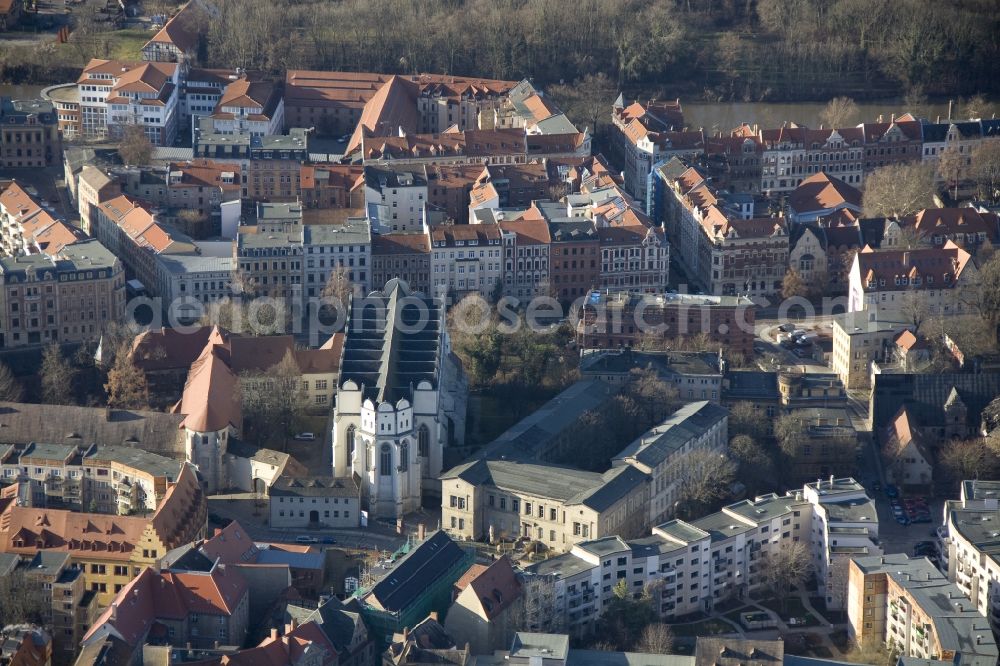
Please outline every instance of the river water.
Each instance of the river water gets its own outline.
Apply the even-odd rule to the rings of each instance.
[[[692,129],[703,128],[710,133],[727,132],[745,122],[751,125],[756,124],[763,128],[779,128],[783,122],[792,122],[817,129],[821,123],[819,117],[827,104],[814,102],[798,103],[687,103],[681,99],[686,124]],[[855,122],[875,122],[880,115],[888,122],[892,114],[901,115],[907,111],[900,102],[858,102],[859,116]],[[925,104],[925,116],[934,121],[939,115],[943,120],[948,114],[948,103]]]

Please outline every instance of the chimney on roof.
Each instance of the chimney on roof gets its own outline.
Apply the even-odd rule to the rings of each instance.
[[[417,535],[418,540],[422,542],[426,539],[426,528],[424,523],[418,524]]]
[[[429,614],[429,618],[434,621],[437,622],[439,619],[439,615],[437,611],[431,611]]]
[[[271,640],[277,640],[279,636],[278,631],[278,629],[272,627],[270,630],[270,636]]]
[[[829,478],[830,488],[833,488],[834,486],[834,481],[835,477],[832,473]]]
[[[290,622],[285,624],[285,634],[289,634],[296,629],[298,625],[297,620],[293,617]]]
[[[111,603],[111,613],[110,618],[112,622],[117,622],[117,616],[118,604],[116,600]]]
[[[402,633],[402,640],[404,644],[407,640],[408,640],[410,632],[409,627],[405,626],[404,627]]]
[[[909,251],[904,251],[903,254],[902,259],[902,263],[905,265],[909,265],[910,255]]]

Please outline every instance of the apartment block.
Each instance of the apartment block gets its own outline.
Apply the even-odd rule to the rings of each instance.
[[[848,586],[848,633],[851,639],[860,645],[883,644],[904,656],[938,661],[975,660],[991,663],[1000,655],[988,621],[955,583],[949,582],[927,558],[911,558],[904,554],[857,557],[851,561]]]
[[[95,223],[91,220],[97,215],[96,208],[101,204],[122,194],[121,183],[106,172],[97,167],[87,164],[81,170],[78,178],[76,206],[80,215],[80,226],[83,231],[93,237],[97,236]]]
[[[54,342],[76,342],[98,339],[106,323],[118,321],[123,317],[125,304],[125,274],[121,262],[99,242],[91,239],[65,246],[57,255],[39,254],[0,258],[0,308],[0,347],[16,347]]]
[[[942,564],[946,569],[945,574],[971,602],[973,607],[988,620],[995,633],[1000,626],[1000,549],[995,535],[1000,523],[1000,482],[992,480],[967,480],[962,482],[958,499],[946,501],[944,507],[944,536],[942,546]]]
[[[0,455],[0,475],[5,483],[19,483],[30,496],[31,506],[71,509],[77,511],[93,510],[99,513],[125,515],[154,511],[164,497],[170,484],[177,479],[181,464],[177,460],[137,448],[117,445],[33,443],[25,445],[16,444],[6,445]]]
[[[828,608],[842,608],[847,594],[847,563],[857,553],[877,553],[878,525],[874,505],[854,479],[836,479],[809,484],[801,491],[781,497],[773,494],[732,504],[717,513],[689,523],[677,519],[654,527],[649,536],[627,541],[615,536],[578,543],[567,553],[525,567],[524,593],[529,606],[533,605],[532,595],[540,595],[555,619],[550,621],[579,636],[591,630],[613,595],[613,589],[622,579],[633,595],[651,591],[658,616],[667,622],[694,613],[711,611],[716,604],[764,589],[762,564],[768,555],[795,541],[807,543]]]
[[[668,341],[680,337],[705,335],[714,342],[722,344],[732,352],[747,355],[752,353],[754,333],[755,305],[750,299],[740,296],[709,296],[669,293],[654,295],[640,295],[621,292],[603,293],[595,291],[588,296],[577,329],[577,337],[580,344],[589,348],[639,347],[644,340]]]
[[[368,218],[350,218],[344,224],[330,225],[303,225],[302,230],[302,248],[304,256],[304,293],[307,298],[319,297],[331,274],[338,269],[342,269],[353,286],[364,293],[368,293],[372,288],[372,228]]]
[[[410,232],[422,229],[428,195],[428,184],[422,169],[405,171],[369,166],[364,167],[365,198],[366,209],[373,220],[377,220],[376,231],[385,232]]]
[[[516,220],[501,220],[499,224],[503,249],[503,295],[525,301],[540,296],[550,296],[551,286],[549,271],[551,240],[548,226],[541,215],[530,211]]]
[[[948,241],[973,254],[986,242],[995,243],[1000,233],[1000,218],[997,214],[972,207],[961,207],[957,208],[935,208],[923,209],[912,215],[903,217],[898,220],[887,220],[881,247],[887,249],[901,246],[904,229],[908,234],[915,235],[920,244],[932,247],[941,247]]]
[[[681,171],[682,163],[674,161],[656,170],[655,175],[663,184],[656,190],[660,203],[658,210],[677,258],[698,287],[713,295],[769,296],[780,292],[789,259],[789,233],[782,217],[755,217],[753,199],[716,190],[701,171],[693,167]]]
[[[0,167],[7,168],[44,167],[58,164],[62,156],[62,138],[59,131],[57,113],[52,102],[39,99],[19,100],[3,97],[0,101]]]
[[[253,81],[243,76],[225,86],[214,110],[208,117],[215,132],[225,134],[249,133],[251,137],[261,137],[281,134],[284,124],[284,103],[280,87],[272,82],[264,81]]]
[[[322,164],[301,164],[300,169],[299,183],[302,205],[307,209],[355,209],[360,210],[365,207],[364,188],[366,181],[363,167],[356,165]]]
[[[886,250],[876,251],[867,246],[856,255],[850,274],[848,311],[855,312],[867,309],[888,309],[897,310],[909,303],[918,302],[927,313],[945,316],[963,314],[967,308],[960,296],[963,290],[976,283],[978,271],[970,253],[948,240],[942,246],[909,250]]]
[[[83,571],[73,566],[68,553],[41,551],[32,556],[22,556],[11,554],[0,554],[0,580],[5,576],[22,576],[31,596],[41,609],[42,624],[52,630],[52,664],[72,664],[76,653],[79,643],[90,624],[96,619],[99,610],[96,601],[96,594],[85,587]]]

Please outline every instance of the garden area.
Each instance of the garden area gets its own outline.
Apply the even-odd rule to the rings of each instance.
[[[817,626],[821,624],[820,620],[807,610],[800,599],[796,597],[791,597],[787,598],[784,604],[776,599],[768,597],[757,602],[761,605],[765,607],[777,614],[784,622],[793,627],[802,627]]]

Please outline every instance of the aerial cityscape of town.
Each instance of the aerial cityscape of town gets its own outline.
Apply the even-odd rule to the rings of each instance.
[[[989,0],[517,0],[0,0],[0,666],[1000,666],[1000,168],[1000,11]]]

